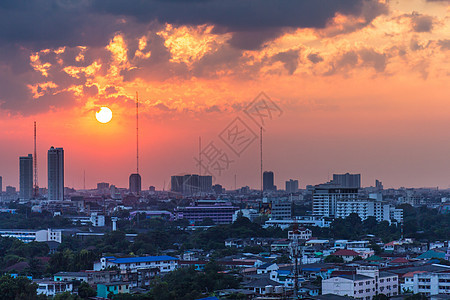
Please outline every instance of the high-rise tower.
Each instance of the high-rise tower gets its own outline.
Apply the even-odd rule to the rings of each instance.
[[[55,148],[52,146],[48,151],[48,200],[64,200],[64,152],[63,148]]]
[[[19,157],[19,169],[20,195],[20,200],[30,200],[33,195],[33,157],[31,153],[27,156]]]

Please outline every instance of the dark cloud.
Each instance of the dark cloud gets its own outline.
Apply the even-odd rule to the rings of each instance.
[[[441,50],[450,50],[450,39],[445,39],[447,40],[439,40],[438,42],[439,47],[440,45]]]
[[[340,71],[344,73],[354,68],[373,68],[377,72],[382,72],[385,70],[387,63],[387,55],[378,52],[372,49],[364,48],[363,49],[355,50],[348,51],[336,58],[335,62],[331,63],[330,70],[323,75],[331,75],[335,74]]]
[[[336,13],[359,16],[369,19],[382,12],[384,5],[375,0],[321,0],[309,1],[287,0],[283,1],[275,0],[184,0],[156,0],[140,1],[112,0],[108,1],[100,0],[2,0],[0,4],[0,40],[12,43],[26,44],[34,48],[84,45],[91,46],[104,44],[115,31],[131,30],[136,23],[147,24],[155,21],[180,25],[213,24],[221,31],[235,33],[230,42],[233,46],[244,49],[256,49],[269,39],[278,36],[285,28],[324,28]],[[371,6],[370,11],[364,8]]]
[[[299,52],[298,50],[290,50],[285,52],[281,52],[277,54],[272,57],[272,61],[277,61],[282,62],[284,66],[289,73],[289,74],[293,74],[297,68],[298,64]]]
[[[310,53],[307,57],[311,62],[315,64],[320,62],[324,60],[323,59],[319,54],[315,53]]]
[[[182,77],[199,76],[219,76],[221,70],[237,74],[242,78],[249,78],[259,71],[263,63],[281,62],[291,75],[298,66],[298,53],[286,51],[255,65],[245,64],[250,58],[242,56],[242,50],[257,50],[286,32],[299,28],[325,28],[337,13],[362,18],[368,22],[385,11],[386,5],[378,3],[378,0],[320,0],[310,1],[288,0],[159,0],[137,1],[114,0],[1,0],[0,8],[0,108],[27,114],[75,104],[76,95],[70,90],[75,86],[84,86],[89,80],[89,75],[81,72],[72,77],[63,70],[64,65],[79,68],[85,67],[99,60],[102,65],[99,73],[105,75],[112,58],[105,47],[114,35],[120,32],[125,39],[129,49],[128,58],[136,68],[120,70],[124,80],[129,81],[139,77],[147,81],[168,79],[174,76]],[[215,33],[229,33],[231,37],[226,45],[222,45],[214,52],[208,53],[190,66],[172,61],[170,53],[164,43],[164,39],[156,34],[167,23],[182,25],[213,24]],[[30,66],[30,55],[43,49],[54,49],[66,47],[64,52],[58,54],[51,51],[41,56],[42,63],[49,63],[48,78]],[[151,51],[151,56],[145,59],[133,56],[138,46],[137,41],[144,34],[149,40],[145,51]],[[100,97],[99,92],[95,86],[81,89],[85,94],[94,97]],[[78,46],[86,46],[88,50],[83,54],[84,59],[76,59],[82,51]],[[115,89],[108,89],[103,96],[113,97]],[[41,97],[32,99],[31,85]],[[52,84],[43,90],[38,84]]]
[[[378,72],[382,72],[384,71],[386,67],[387,61],[386,55],[379,53],[372,49],[363,49],[359,51],[359,55],[362,61],[363,61],[363,65],[372,67]]]
[[[418,32],[431,32],[433,28],[433,26],[434,18],[431,16],[420,14],[416,12],[413,12],[410,17],[413,31]]]

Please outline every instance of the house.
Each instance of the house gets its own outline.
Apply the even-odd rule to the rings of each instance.
[[[257,268],[257,274],[264,274],[269,273],[274,270],[278,270],[279,268],[277,264],[275,263],[265,263]]]
[[[97,297],[106,298],[108,298],[108,295],[113,294],[115,295],[123,293],[129,293],[129,283],[127,282],[116,282],[112,283],[106,283],[98,284],[97,287]]]
[[[310,229],[306,228],[299,228],[298,230],[292,231],[288,231],[288,239],[291,240],[297,239],[308,240],[312,238],[312,232]]]
[[[340,249],[342,250],[338,250],[330,255],[335,256],[342,257],[344,261],[345,262],[349,262],[353,261],[353,259],[361,255],[359,253],[352,250],[344,249]]]
[[[263,295],[277,293],[282,293],[284,289],[283,285],[279,283],[268,278],[264,277],[265,278],[261,278],[247,282],[243,284],[244,288],[245,288],[259,295]]]
[[[36,279],[32,281],[38,285],[37,291],[37,295],[42,294],[46,296],[53,296],[66,292],[72,292],[73,290],[73,286],[71,282],[62,282],[49,280],[41,279]]]
[[[117,258],[113,256],[106,257],[102,257],[99,262],[94,262],[94,270],[97,271],[104,270],[109,267],[117,267],[121,270],[128,270],[135,273],[138,269],[144,269],[159,268],[160,273],[164,273],[172,271],[176,269],[178,265],[178,258],[173,257],[169,256],[151,256],[137,257]]]
[[[303,282],[302,281],[301,286],[299,289],[299,293],[306,294],[310,296],[318,296],[320,292],[320,287],[313,284],[309,282]]]

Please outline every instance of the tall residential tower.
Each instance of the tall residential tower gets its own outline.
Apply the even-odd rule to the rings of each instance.
[[[64,152],[63,148],[55,148],[52,146],[48,151],[48,200],[64,200]]]
[[[19,169],[20,195],[20,200],[28,200],[32,199],[33,195],[33,157],[31,153],[27,156],[19,157]]]

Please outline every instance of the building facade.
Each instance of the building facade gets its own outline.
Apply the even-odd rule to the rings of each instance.
[[[32,199],[33,195],[33,158],[31,154],[28,154],[28,156],[19,157],[19,178],[20,176],[19,184],[20,182],[19,191],[19,196],[20,200],[24,201]]]
[[[64,152],[63,148],[55,148],[52,146],[48,151],[48,200],[64,200]]]

